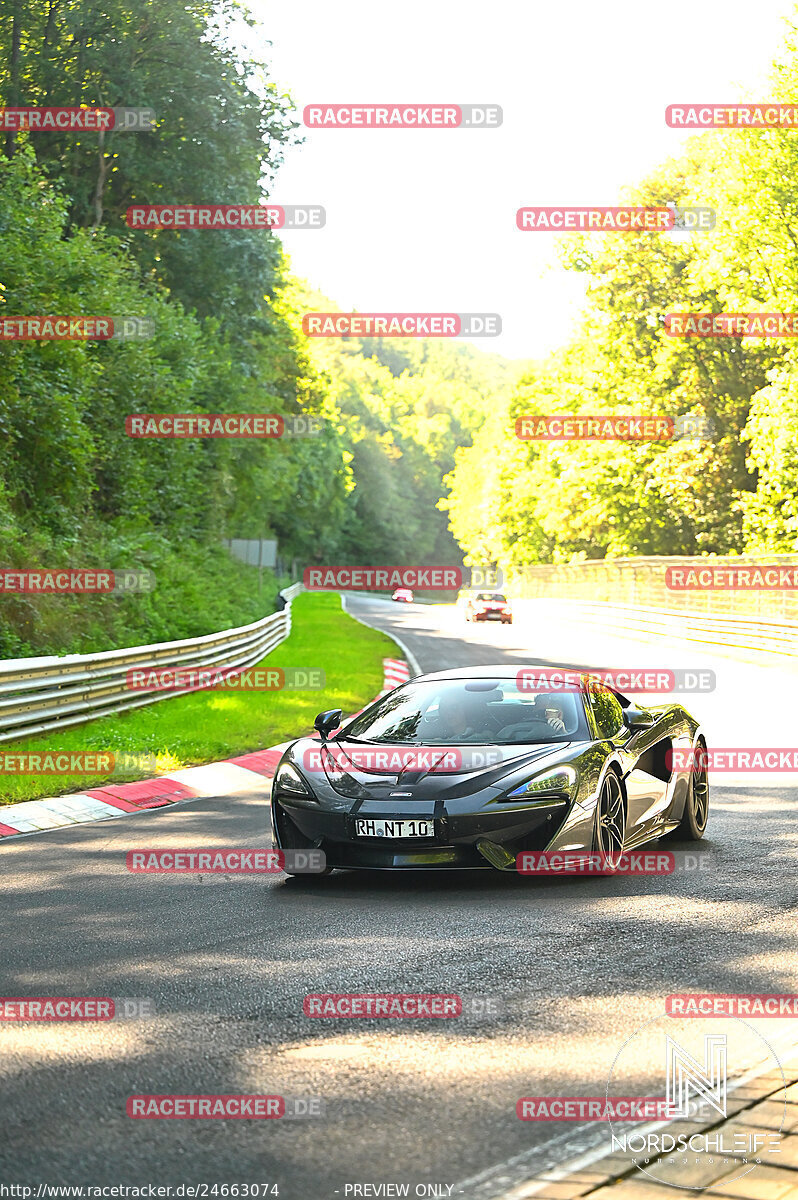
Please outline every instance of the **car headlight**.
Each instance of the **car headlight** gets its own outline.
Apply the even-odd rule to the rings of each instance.
[[[526,781],[509,793],[507,799],[528,799],[533,802],[538,801],[543,805],[557,799],[571,799],[576,789],[578,777],[576,769],[569,765],[562,765],[543,772]]]
[[[351,765],[351,761],[345,753],[339,749],[334,755],[328,746],[324,746],[321,751],[321,760],[326,777],[333,789],[340,794],[352,798],[358,798],[367,794],[364,788],[346,769],[347,764]]]
[[[288,792],[310,796],[312,794],[309,787],[294,766],[285,761],[279,768],[274,778],[274,786]]]

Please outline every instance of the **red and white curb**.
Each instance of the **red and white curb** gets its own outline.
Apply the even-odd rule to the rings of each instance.
[[[285,749],[291,740],[271,747],[222,761],[184,769],[152,779],[117,785],[110,783],[76,794],[0,806],[0,839],[102,820],[116,819],[128,813],[163,807],[185,800],[244,792],[263,785],[264,779],[271,779]],[[384,695],[410,678],[408,663],[386,657],[383,661],[383,687],[378,696]]]
[[[379,694],[381,696],[408,681],[410,677],[408,662],[391,658],[383,658],[383,665],[384,676],[383,681],[383,688]]]

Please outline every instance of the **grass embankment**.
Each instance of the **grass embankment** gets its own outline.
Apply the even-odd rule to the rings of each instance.
[[[99,719],[84,726],[0,745],[0,754],[60,752],[109,752],[115,755],[156,755],[156,769],[115,771],[113,776],[0,775],[0,805],[85,790],[109,781],[118,782],[150,777],[264,748],[307,732],[319,710],[339,707],[350,714],[375,697],[383,683],[382,657],[401,655],[395,644],[386,636],[355,621],[342,610],[338,594],[301,594],[292,606],[292,631],[290,637],[262,662],[270,668],[322,668],[327,679],[323,690],[256,692],[202,691],[162,701],[127,714]]]
[[[291,581],[265,569],[262,573],[235,559],[222,545],[211,547],[184,541],[177,548],[163,538],[144,534],[124,545],[94,530],[82,532],[78,541],[87,547],[75,562],[75,535],[67,544],[9,532],[5,527],[0,480],[0,562],[6,570],[27,571],[78,568],[121,571],[148,570],[154,578],[154,590],[108,594],[27,594],[4,591],[0,597],[0,660],[49,655],[82,654],[201,636],[209,632],[252,623],[276,606],[277,590]]]

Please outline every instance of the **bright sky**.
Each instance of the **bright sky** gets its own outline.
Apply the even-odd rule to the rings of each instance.
[[[537,0],[409,0],[390,6],[379,0],[288,0],[248,0],[269,41],[273,80],[292,95],[300,114],[307,103],[394,102],[499,103],[504,110],[504,124],[497,130],[304,130],[305,144],[289,151],[272,196],[274,202],[323,204],[328,216],[325,230],[282,234],[294,270],[349,310],[499,312],[503,319],[503,335],[474,343],[510,357],[538,357],[566,340],[581,304],[582,281],[560,268],[553,234],[516,230],[517,207],[617,204],[620,190],[678,151],[685,135],[664,125],[668,103],[771,99],[764,81],[784,38],[783,16],[793,13],[791,0],[692,0],[688,3],[653,4],[621,0],[568,0],[544,4]]]

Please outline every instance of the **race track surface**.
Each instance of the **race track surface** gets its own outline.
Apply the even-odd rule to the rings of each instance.
[[[235,876],[133,876],[125,869],[125,852],[137,848],[268,846],[267,791],[203,800],[100,824],[13,839],[0,847],[2,911],[0,990],[4,996],[63,995],[151,998],[155,1016],[106,1024],[0,1024],[0,1096],[6,1133],[0,1148],[0,1180],[12,1183],[102,1184],[275,1184],[288,1200],[355,1195],[346,1184],[437,1184],[442,1195],[495,1198],[529,1174],[608,1139],[602,1127],[519,1122],[514,1106],[521,1095],[603,1095],[613,1060],[629,1032],[661,1013],[671,992],[797,992],[794,954],[797,792],[791,779],[757,777],[713,781],[706,871],[657,878],[529,879],[489,872],[408,876],[343,873],[316,880]],[[680,697],[703,721],[711,744],[785,746],[795,743],[788,674],[689,649],[628,643],[526,614],[511,627],[465,625],[456,610],[354,597],[347,602],[352,614],[399,636],[425,670],[475,663],[609,665],[710,665],[718,679],[713,694]],[[125,1101],[135,1093],[241,1093],[322,1098],[325,1117],[287,1121],[134,1121],[125,1116]],[[456,1020],[307,1019],[303,997],[309,992],[458,992],[471,1010]],[[789,1037],[788,1022],[767,1022],[773,1039]]]

